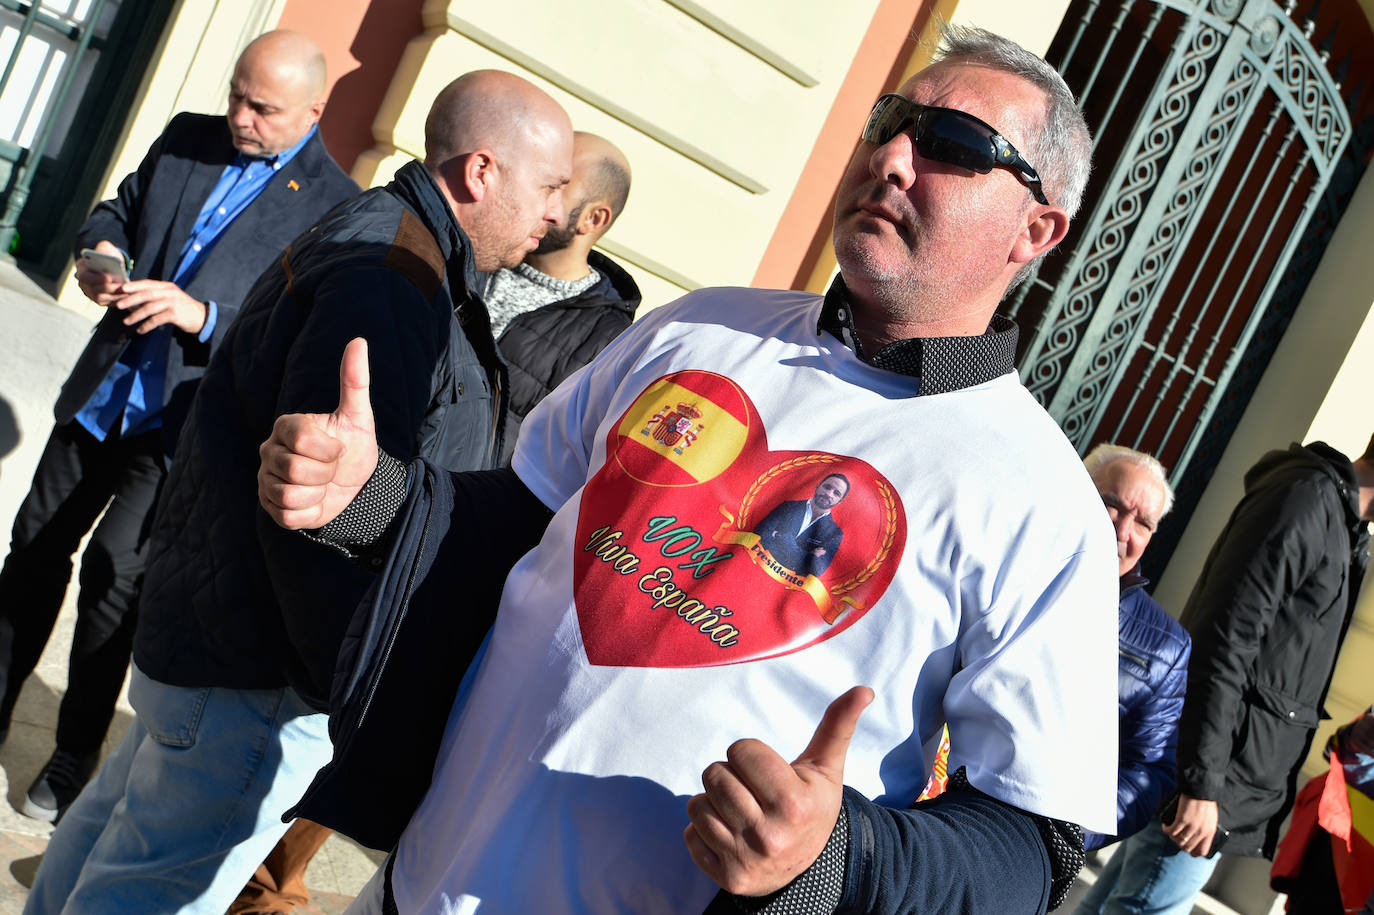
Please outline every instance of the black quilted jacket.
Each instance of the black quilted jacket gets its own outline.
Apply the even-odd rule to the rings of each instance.
[[[498,457],[504,371],[481,300],[468,292],[476,278],[469,243],[428,174],[418,162],[402,167],[392,184],[365,193],[328,214],[319,226],[296,239],[256,284],[201,381],[155,516],[134,650],[135,661],[146,675],[166,684],[247,689],[292,686],[312,705],[325,709],[341,634],[372,577],[331,550],[274,525],[256,503],[258,448],[281,413],[331,411],[338,402],[340,356],[348,340],[361,335],[369,341],[372,401],[380,446],[395,455],[427,457],[450,470],[483,469]]]
[[[505,433],[505,452],[502,463],[509,464],[521,423],[533,407],[571,374],[588,363],[621,332],[630,326],[641,300],[641,293],[633,278],[614,261],[597,251],[590,251],[587,262],[602,275],[602,281],[577,296],[543,306],[513,318],[499,339],[498,345],[509,367],[510,383],[510,402]]]

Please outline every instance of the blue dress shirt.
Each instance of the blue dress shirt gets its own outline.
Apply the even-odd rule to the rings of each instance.
[[[147,334],[135,335],[85,406],[74,418],[97,439],[103,441],[119,423],[118,432],[124,438],[160,428],[168,354],[174,328],[166,323]],[[318,129],[314,125],[296,145],[271,157],[250,157],[241,153],[226,167],[205,202],[183,248],[171,281],[183,289],[190,283],[222,233],[242,211],[250,205],[274,177],[305,145]],[[217,324],[218,304],[210,300],[204,326],[198,335],[199,342],[209,341]]]

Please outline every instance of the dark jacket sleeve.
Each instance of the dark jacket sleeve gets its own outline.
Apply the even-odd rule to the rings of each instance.
[[[306,816],[375,849],[392,848],[428,789],[434,765],[462,677],[493,622],[506,575],[515,562],[539,540],[552,514],[509,469],[450,474],[419,460],[410,465],[408,494],[390,528],[390,549],[376,584],[356,610],[340,650],[330,701],[330,730],[334,748],[333,760],[322,769],[291,816]],[[377,803],[377,786],[386,785],[386,803]]]
[[[907,915],[996,912],[1002,915],[1032,915],[1046,911],[1051,898],[1052,865],[1040,830],[1033,816],[972,789],[952,790],[906,811],[884,807],[845,787],[841,814],[831,841],[815,864],[782,890],[767,897],[750,898],[719,893],[704,915],[784,915],[795,912],[833,913],[837,915]]]
[[[844,893],[835,911],[839,915],[971,912],[996,912],[1015,915],[1045,913],[1050,899],[1051,869],[1046,847],[1031,815],[976,791],[949,791],[913,809],[901,810],[879,806],[851,789],[845,789],[844,805],[851,825]]]
[[[177,123],[175,119],[150,147],[136,170],[125,177],[119,184],[114,197],[97,204],[90,215],[77,232],[74,255],[78,257],[82,248],[93,247],[101,240],[109,241],[130,255],[134,255],[133,246],[137,233],[143,198],[157,168],[168,132],[174,129]],[[140,265],[136,263],[133,278],[143,278],[147,272],[138,272]]]
[[[1207,560],[1206,571],[1190,596],[1182,618],[1192,636],[1192,654],[1188,671],[1189,687],[1179,727],[1179,788],[1197,799],[1218,799],[1233,752],[1234,725],[1242,716],[1242,703],[1260,647],[1280,607],[1322,562],[1324,545],[1328,542],[1324,495],[1315,481],[1299,481],[1249,493],[1236,509]]]
[[[331,412],[339,401],[339,363],[346,344],[357,336],[367,338],[371,380],[370,394],[379,447],[401,460],[415,457],[417,434],[425,418],[436,364],[446,344],[451,316],[443,304],[426,299],[408,279],[361,260],[334,265],[320,282],[308,307],[299,312],[289,290],[272,306],[271,321],[300,320],[299,329],[267,334],[272,339],[292,339],[278,387],[272,415]],[[292,682],[305,695],[323,698],[335,667],[337,639],[325,636],[342,631],[364,587],[348,578],[349,569],[327,582],[301,572],[301,563],[309,561],[301,538],[270,523],[259,523],[258,534],[276,601],[282,609],[290,649],[299,659],[311,682]]]

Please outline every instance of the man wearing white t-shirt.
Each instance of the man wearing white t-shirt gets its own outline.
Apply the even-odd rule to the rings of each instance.
[[[1070,444],[1015,377],[1015,325],[993,312],[1023,270],[1063,239],[1087,179],[1090,139],[1070,92],[1049,65],[1014,44],[979,30],[949,29],[938,61],[876,104],[837,195],[835,247],[842,274],[824,298],[802,292],[704,289],[646,316],[530,413],[509,471],[453,476],[378,455],[371,431],[366,347],[356,340],[345,355],[336,413],[282,417],[264,448],[259,497],[274,520],[361,554],[386,557],[375,600],[361,609],[335,694],[335,757],[306,798],[304,813],[395,850],[351,912],[1039,912],[1058,903],[1082,860],[1082,826],[1104,832],[1115,824],[1116,659],[1114,542],[1095,491]],[[758,533],[767,509],[838,474],[849,484],[831,514],[845,534],[824,571],[783,567]],[[955,748],[950,792],[915,808],[946,722]],[[440,683],[485,629],[497,593],[500,613],[460,687]],[[396,785],[429,785],[417,807],[395,803]],[[450,710],[440,735],[426,735],[437,693]],[[394,769],[398,746],[419,747],[406,774]],[[487,581],[513,562],[503,590]]]

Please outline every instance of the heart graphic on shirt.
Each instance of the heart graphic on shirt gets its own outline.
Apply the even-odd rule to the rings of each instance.
[[[574,565],[574,600],[588,661],[595,665],[676,668],[742,663],[796,652],[839,634],[862,619],[888,588],[905,545],[906,516],[893,486],[868,463],[853,457],[818,451],[770,451],[761,417],[746,393],[729,378],[691,369],[662,377],[645,388],[608,435],[606,462],[585,487],[580,504]]]

